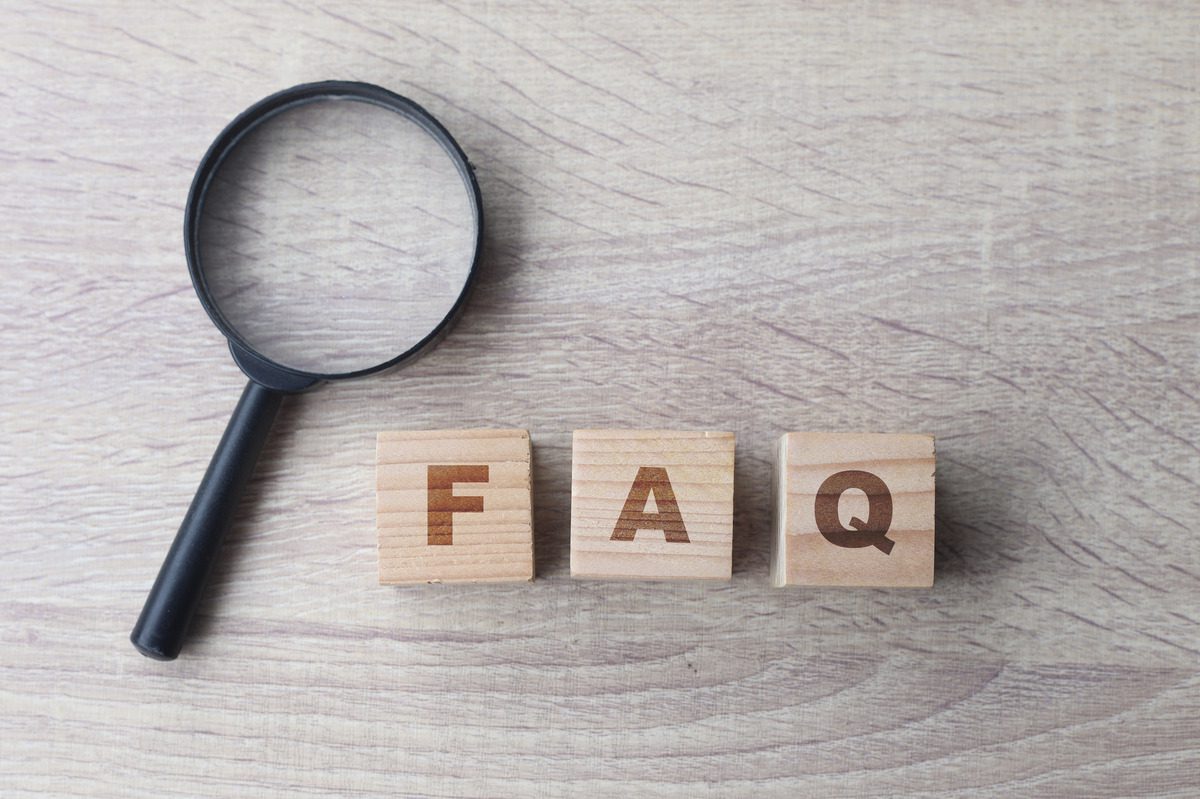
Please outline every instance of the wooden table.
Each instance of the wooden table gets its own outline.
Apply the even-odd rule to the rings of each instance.
[[[1200,18],[1193,3],[700,4],[273,4],[241,1],[210,4],[8,4],[0,40],[3,281],[0,285],[0,794],[70,796],[1163,796],[1196,797],[1200,764],[1200,315]],[[125,638],[243,382],[187,281],[180,236],[183,203],[196,161],[222,125],[253,100],[293,83],[332,77],[373,81],[416,99],[444,121],[476,163],[491,223],[481,283],[457,329],[434,353],[408,370],[308,394],[286,405],[186,653],[171,664],[142,659]],[[772,443],[783,430],[925,431],[939,437],[937,583],[932,591],[768,589],[768,489]],[[608,426],[728,430],[738,434],[734,578],[718,585],[581,582],[568,578],[570,430]],[[529,585],[382,587],[376,583],[372,440],[381,428],[528,427],[535,446],[536,582]]]

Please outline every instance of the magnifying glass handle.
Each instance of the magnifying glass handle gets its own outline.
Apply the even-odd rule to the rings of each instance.
[[[143,655],[160,660],[174,660],[181,648],[188,628],[243,492],[251,477],[284,395],[250,380],[243,392],[148,596],[130,637],[133,644]]]

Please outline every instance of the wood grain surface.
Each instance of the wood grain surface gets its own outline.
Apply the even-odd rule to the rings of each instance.
[[[1196,796],[1200,756],[1200,315],[1200,15],[1194,2],[936,3],[264,3],[236,0],[210,4],[6,2],[0,41],[0,260],[0,564],[0,795],[47,796]],[[125,639],[243,383],[188,284],[179,229],[195,163],[221,127],[248,104],[289,84],[330,78],[373,81],[418,100],[448,126],[477,166],[489,223],[481,281],[455,331],[411,369],[316,391],[286,404],[184,656],[169,664],[142,659]],[[769,484],[774,441],[787,430],[918,431],[938,437],[937,584],[931,591],[768,588]],[[737,436],[733,578],[727,585],[572,581],[568,575],[571,430],[603,427],[732,430]],[[537,581],[511,586],[378,586],[374,524],[374,435],[381,430],[506,427],[533,431]]]

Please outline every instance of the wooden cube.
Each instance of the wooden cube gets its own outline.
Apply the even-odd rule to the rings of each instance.
[[[524,430],[448,430],[428,431],[380,432],[377,443],[377,518],[380,582],[386,584],[437,582],[502,582],[531,580],[534,575],[531,488],[531,453],[529,433]]]
[[[735,436],[731,433],[624,430],[577,430],[573,436],[571,532],[571,571],[572,577],[630,579],[696,579],[729,580],[731,573]]]
[[[774,496],[774,530],[771,572],[773,585],[908,587],[930,587],[934,581],[934,546],[935,458],[933,437],[924,435],[810,433],[788,433],[780,439],[775,473]]]

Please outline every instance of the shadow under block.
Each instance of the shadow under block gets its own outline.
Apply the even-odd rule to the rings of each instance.
[[[573,577],[653,580],[684,579],[728,580],[731,575],[735,436],[731,433],[624,430],[582,430],[574,432],[571,503],[571,573]]]
[[[771,571],[773,585],[892,587],[931,587],[934,577],[935,452],[931,435],[807,433],[788,433],[780,438],[773,485],[774,523]]]
[[[534,573],[531,496],[531,454],[529,433],[524,430],[450,430],[442,431],[380,432],[377,441],[377,519],[380,584],[439,582],[504,582],[532,580]]]

